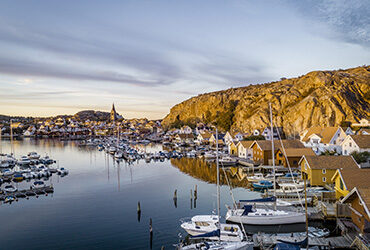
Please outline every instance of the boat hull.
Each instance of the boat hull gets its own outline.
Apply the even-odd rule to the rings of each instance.
[[[233,215],[231,211],[229,210],[226,215],[226,221],[237,223],[247,224],[252,225],[273,225],[292,224],[305,223],[306,221],[305,214],[301,213],[290,213],[286,215],[272,216],[247,216]]]

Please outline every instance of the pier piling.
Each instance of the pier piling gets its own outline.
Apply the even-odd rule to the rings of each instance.
[[[150,218],[149,226],[150,240],[150,249],[152,249],[153,243],[152,245],[153,241],[153,233],[152,222],[152,218]]]
[[[174,193],[173,199],[175,208],[177,208],[177,188]]]
[[[140,202],[139,200],[137,207],[137,214],[138,222],[140,222],[141,216],[141,207]]]

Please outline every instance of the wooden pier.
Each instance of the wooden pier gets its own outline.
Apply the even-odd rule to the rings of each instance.
[[[4,201],[6,198],[10,196],[15,198],[16,199],[23,198],[27,198],[33,196],[43,195],[47,195],[54,192],[54,189],[52,185],[41,188],[27,189],[23,190],[19,190],[15,192],[6,192],[0,193],[0,201]]]

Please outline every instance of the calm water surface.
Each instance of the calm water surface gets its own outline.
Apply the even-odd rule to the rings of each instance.
[[[1,241],[0,249],[150,249],[149,232],[149,221],[152,217],[154,235],[152,248],[159,249],[162,245],[167,249],[173,249],[173,245],[179,242],[179,232],[183,237],[187,234],[180,228],[180,219],[199,214],[210,214],[216,207],[216,185],[211,183],[216,176],[214,171],[206,166],[197,165],[195,160],[152,162],[147,164],[143,161],[129,165],[124,162],[119,163],[113,162],[112,158],[103,152],[93,149],[78,146],[73,142],[64,142],[56,140],[37,140],[27,139],[14,142],[15,155],[19,157],[33,150],[44,156],[46,154],[59,162],[60,167],[66,167],[69,171],[69,175],[64,177],[54,175],[46,182],[54,184],[55,193],[47,196],[32,197],[28,200],[22,199],[11,204],[0,204],[0,218],[1,222],[0,233]],[[232,204],[228,186],[221,186],[221,215],[225,216],[226,210],[224,204]],[[243,188],[237,188],[233,191],[236,199],[257,198],[258,194],[250,192]],[[198,188],[198,197],[195,208],[190,199],[190,190],[194,190],[196,184]],[[10,141],[2,141],[2,152],[10,152]],[[142,212],[139,222],[137,214],[137,204],[140,200]],[[18,183],[18,188],[28,188],[31,183],[27,182]],[[178,198],[176,207],[173,200],[173,192],[177,189]],[[160,150],[160,146],[148,146],[147,151]],[[196,174],[191,174],[195,167],[197,169]],[[205,167],[204,171],[198,169]]]

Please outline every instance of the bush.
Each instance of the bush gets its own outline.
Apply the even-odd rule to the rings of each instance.
[[[362,163],[367,162],[368,158],[370,157],[370,153],[368,152],[358,152],[356,151],[351,154],[355,160],[358,164]]]

